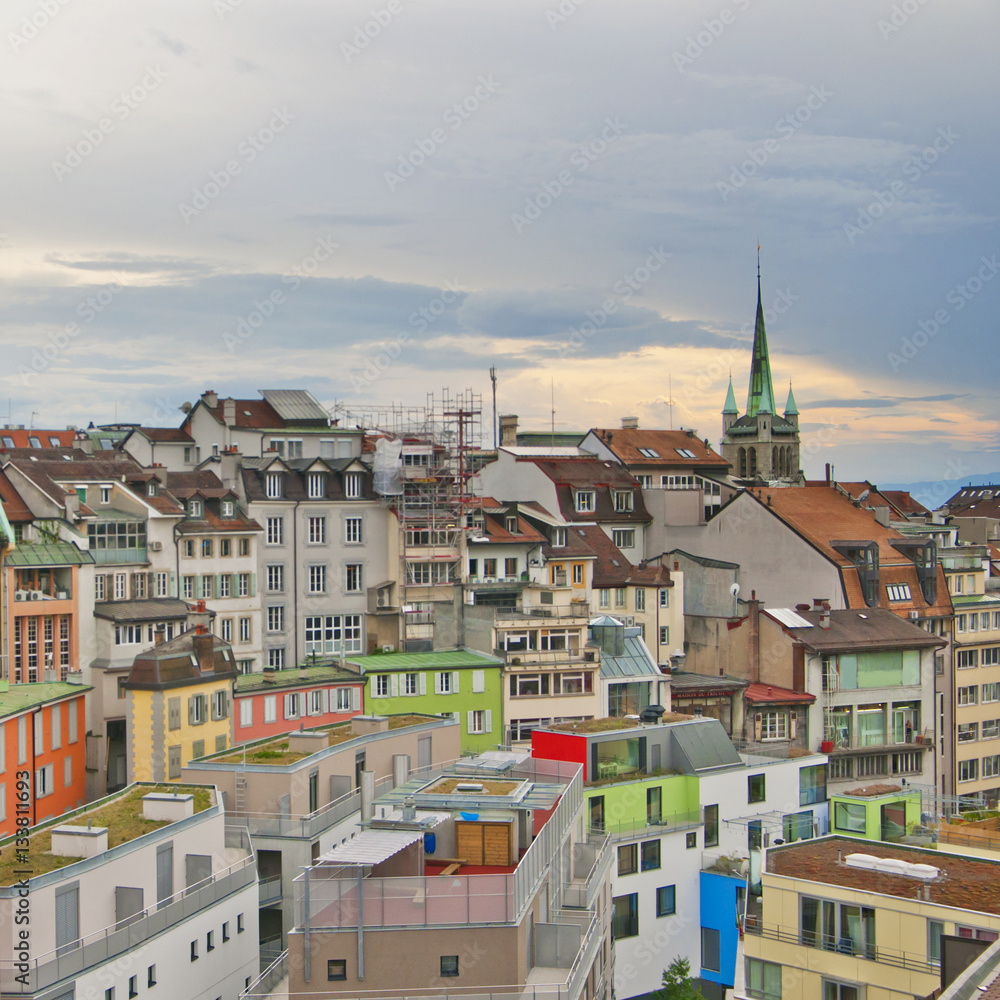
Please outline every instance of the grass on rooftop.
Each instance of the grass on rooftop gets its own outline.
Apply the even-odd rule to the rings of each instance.
[[[474,778],[462,777],[444,778],[427,788],[421,789],[421,794],[444,794],[455,793],[459,794],[505,796],[509,795],[520,786],[521,781],[484,780],[480,781]],[[458,784],[482,784],[482,791],[468,792],[458,790]]]
[[[49,821],[49,825],[30,835],[27,864],[18,860],[13,840],[9,839],[0,852],[0,885],[9,886],[19,881],[23,876],[14,871],[29,870],[31,877],[54,871],[80,860],[74,857],[65,857],[51,854],[51,828],[62,825],[85,826],[89,819],[95,827],[108,827],[108,849],[113,848],[167,825],[168,821],[150,821],[143,817],[142,797],[153,792],[162,793],[194,794],[194,810],[196,814],[212,806],[210,789],[165,783],[154,786],[143,785],[96,809]]]
[[[639,720],[628,720],[622,717],[608,717],[610,718],[593,719],[574,722],[559,723],[546,727],[555,731],[585,733],[598,733],[623,729],[642,728],[650,728],[641,724]],[[659,719],[659,724],[678,722],[694,718],[687,714],[667,712]]]

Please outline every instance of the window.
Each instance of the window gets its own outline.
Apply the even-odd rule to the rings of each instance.
[[[633,893],[613,898],[612,940],[617,940],[638,935],[639,931],[638,908],[638,893]]]
[[[715,928],[701,927],[701,965],[703,969],[712,972],[719,972],[721,968],[720,961],[720,931]]]
[[[195,581],[195,577],[190,575],[183,576],[182,585],[183,598],[190,600],[194,599]]]
[[[970,760],[960,760],[958,763],[958,782],[965,782],[978,780],[978,767],[979,763],[978,759],[972,759]]]
[[[861,990],[857,985],[824,979],[822,982],[823,991],[821,1000],[861,1000],[863,994]]]
[[[267,608],[267,631],[273,633],[284,631],[284,605],[274,605]]]
[[[929,963],[940,964],[941,958],[941,941],[944,931],[944,926],[943,922],[932,920],[928,920],[927,924],[928,938],[927,954]]]
[[[266,519],[266,544],[271,545],[283,545],[283,516],[271,516]]]
[[[264,723],[273,723],[277,721],[277,716],[276,695],[269,695],[264,697]]]
[[[595,495],[594,491],[585,491],[581,490],[576,492],[575,497],[575,510],[579,513],[592,513],[595,509]]]
[[[575,563],[572,566],[572,576],[573,584],[578,585],[582,584],[584,581],[584,569],[583,564]]]
[[[956,632],[965,632],[966,628],[967,616],[963,614],[956,615]]]
[[[362,518],[352,517],[345,519],[345,542],[352,544],[361,544],[363,540],[363,523]]]
[[[616,608],[625,608],[627,605],[627,595],[626,588],[616,588],[615,593],[614,600]]]
[[[266,566],[266,579],[268,592],[284,592],[284,564],[270,564]]]
[[[245,557],[250,555],[251,547],[251,538],[238,538],[238,555],[241,557]]]
[[[201,592],[200,597],[204,599],[210,599],[213,595],[213,587],[214,577],[210,575],[205,575],[201,577]]]
[[[998,738],[1000,735],[1000,719],[995,719],[991,720],[984,720],[981,725],[981,739],[985,740]]]
[[[617,873],[619,877],[626,875],[633,874],[638,871],[638,845],[633,843],[619,846],[617,860]]]
[[[610,589],[604,588],[599,590],[599,608],[606,608],[610,607]]]
[[[233,500],[226,500],[221,502],[221,513],[223,518],[233,518],[235,511],[235,506]],[[224,554],[228,554],[228,552]]]
[[[267,667],[279,670],[284,668],[284,655],[285,651],[284,647],[270,647],[267,651]]]
[[[565,527],[556,527],[553,532],[552,541],[552,548],[561,548],[566,546],[567,536]]]
[[[982,775],[984,779],[989,778],[994,778],[1000,776],[1000,754],[994,754],[982,758]]]
[[[308,579],[308,592],[311,594],[321,594],[325,593],[327,588],[326,581],[326,564],[313,564],[308,567],[309,576]]]
[[[887,594],[889,602],[894,602],[907,601],[911,600],[911,594],[909,584],[891,584],[887,585]]]
[[[362,495],[362,474],[358,472],[351,472],[344,475],[344,483],[345,497],[348,499],[359,499]]]
[[[447,977],[457,977],[459,974],[459,957],[456,955],[441,956],[440,961],[440,974],[442,978]]]
[[[975,668],[979,665],[978,656],[979,650],[975,649],[959,649],[957,652],[957,669]]]
[[[718,846],[719,842],[719,804],[713,804],[704,806],[704,816],[705,848]]]
[[[473,710],[468,712],[467,727],[469,734],[484,734],[492,731],[491,714],[491,710]]]
[[[696,458],[695,453],[689,449],[685,448],[675,448],[674,450],[682,457],[690,459]]]
[[[154,964],[147,968],[147,987],[152,987],[157,984],[156,975],[156,965]]]
[[[294,720],[300,717],[300,710],[301,706],[300,702],[299,693],[294,692],[284,696],[284,702],[283,706],[284,716],[285,720]]]
[[[747,995],[755,1000],[781,1000],[781,968],[779,964],[763,961],[759,959],[747,958],[745,966],[745,982]]]
[[[307,478],[307,494],[310,499],[319,499],[325,497],[325,475],[321,472],[310,472]]]
[[[697,832],[693,832],[686,835],[686,849],[693,849],[697,847]]]
[[[784,740],[789,738],[789,717],[786,711],[766,711],[761,713],[761,740]]]
[[[201,556],[204,558],[211,558],[213,555],[213,540],[209,538],[201,540]]]
[[[657,870],[661,868],[660,842],[657,838],[656,840],[646,841],[641,844],[641,871]]]
[[[827,797],[826,785],[827,781],[826,766],[821,764],[801,768],[799,772],[799,805],[808,805],[826,801]]]
[[[229,704],[226,690],[220,690],[212,693],[211,698],[211,715],[214,722],[229,717]]]
[[[36,767],[35,774],[35,794],[36,798],[41,798],[50,794],[54,791],[54,764],[49,763],[41,767]]]
[[[756,803],[765,801],[766,796],[765,791],[765,775],[761,773],[748,776],[748,804]]]
[[[224,574],[219,576],[218,597],[221,598],[227,598],[231,597],[232,591],[232,575]]]
[[[283,497],[283,474],[279,472],[268,472],[265,477],[266,491],[266,495],[268,499],[277,499]]]
[[[206,951],[210,951],[214,950],[215,946],[214,941],[214,931],[208,931],[206,939]]]
[[[988,647],[980,650],[981,656],[981,662],[982,666],[993,666],[1000,665],[1000,647]]]
[[[646,792],[647,808],[647,824],[660,824],[662,817],[662,788],[659,786],[648,787]]]
[[[346,960],[342,959],[334,959],[327,962],[328,981],[343,981],[347,979],[346,964]]]
[[[190,499],[187,504],[188,516],[191,518],[201,518],[203,513],[203,502],[199,499]]]
[[[244,922],[244,914],[240,913],[237,918],[237,930],[238,934],[243,933],[245,929]]]
[[[190,942],[190,961],[193,962],[198,960],[198,943],[196,940]]]
[[[184,539],[182,546],[182,553],[185,558],[193,558],[195,555],[195,539]]]
[[[105,989],[105,1000],[115,1000],[115,987],[109,987]]]
[[[252,619],[248,617],[241,617],[239,620],[239,640],[243,643],[251,642],[252,632]]]
[[[308,520],[308,542],[311,544],[325,544],[326,536],[325,528],[326,522],[325,516],[310,516]]]
[[[645,611],[645,588],[636,588],[635,593],[635,610],[638,612]]]
[[[228,538],[224,538],[219,540],[219,555],[222,557],[231,557],[232,553],[232,540]]]
[[[978,702],[978,685],[959,687],[957,690],[957,702],[958,706],[975,706]]]
[[[958,724],[957,731],[957,738],[959,742],[969,742],[978,740],[978,723]]]
[[[362,575],[362,564],[347,564],[345,568],[345,593],[359,593],[363,590]]]
[[[621,549],[629,549],[635,547],[635,537],[636,533],[634,529],[613,529],[612,538],[614,545]]]
[[[664,886],[658,887],[656,891],[656,913],[657,917],[672,915],[676,912],[676,889],[675,885]]]
[[[669,607],[669,591],[666,589],[661,589],[659,593],[659,604],[661,608],[665,608]]]
[[[389,675],[385,674],[374,675],[373,682],[373,697],[388,697],[390,688]]]
[[[614,508],[616,512],[631,512],[633,509],[633,494],[631,490],[613,490]]]
[[[240,701],[240,728],[247,728],[253,725],[253,701],[249,698],[245,698]]]

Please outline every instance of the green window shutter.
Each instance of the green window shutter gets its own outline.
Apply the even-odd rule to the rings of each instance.
[[[249,596],[254,597],[256,593],[256,574],[251,572],[250,577],[250,592]]]
[[[486,734],[492,733],[492,710],[485,710],[485,721],[484,730]]]
[[[451,673],[452,687],[452,693],[459,694],[459,687],[460,671],[454,671]]]
[[[169,571],[168,590],[168,594],[170,597],[177,598],[178,596],[176,575],[175,571]]]
[[[420,695],[427,695],[427,678],[426,673],[422,672],[419,675],[419,686],[418,690]]]

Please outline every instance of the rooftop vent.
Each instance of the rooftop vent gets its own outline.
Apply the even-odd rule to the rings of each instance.
[[[456,786],[456,791],[461,792],[480,792],[484,791],[484,785],[481,783],[458,783]]]
[[[931,865],[908,862],[902,859],[892,858],[881,858],[861,853],[847,855],[844,862],[849,866],[889,874],[901,875],[926,881],[936,879],[940,874],[940,869]]]

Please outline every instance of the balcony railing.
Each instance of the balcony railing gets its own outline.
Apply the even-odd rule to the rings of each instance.
[[[282,876],[278,874],[259,879],[259,906],[266,906],[281,900],[282,896]]]
[[[95,563],[99,565],[106,564],[136,564],[148,562],[146,546],[137,548],[117,549],[91,549],[90,553],[94,558]]]
[[[288,951],[284,950],[270,964],[265,967],[258,977],[249,984],[239,995],[240,1000],[263,1000],[263,998],[270,998],[279,984],[288,974]]]
[[[20,962],[0,961],[0,992],[14,994],[39,992],[65,980],[78,978],[85,972],[118,956],[141,948],[150,938],[212,906],[220,900],[255,883],[257,878],[254,856],[249,855],[235,865],[175,894],[167,900],[130,917],[127,926],[116,924],[84,936],[74,943],[30,959],[26,973]],[[27,985],[14,978],[27,975]]]
[[[704,821],[703,810],[699,809],[663,814],[657,819],[651,819],[644,823],[640,821],[625,821],[615,824],[605,824],[601,827],[591,824],[591,831],[604,833],[613,840],[631,839],[646,836],[655,836],[664,832],[702,825]],[[647,777],[642,774],[637,774],[636,779]]]
[[[495,655],[503,659],[506,666],[553,666],[561,664],[592,664],[596,666],[600,659],[600,652],[597,648],[554,650],[508,650],[499,648],[494,651]]]
[[[886,734],[878,743],[864,743],[856,734],[849,737],[844,736],[828,741],[834,743],[828,753],[861,752],[868,752],[915,749],[933,749],[934,743],[934,729],[926,729],[921,732],[914,732],[909,740],[901,742],[896,742],[891,734]]]
[[[512,609],[497,609],[495,619],[498,624],[505,619],[513,620],[521,624],[525,619],[536,618],[554,619],[571,618],[578,618],[589,622],[590,614],[589,606],[582,602],[579,606],[567,605],[520,605]]]

